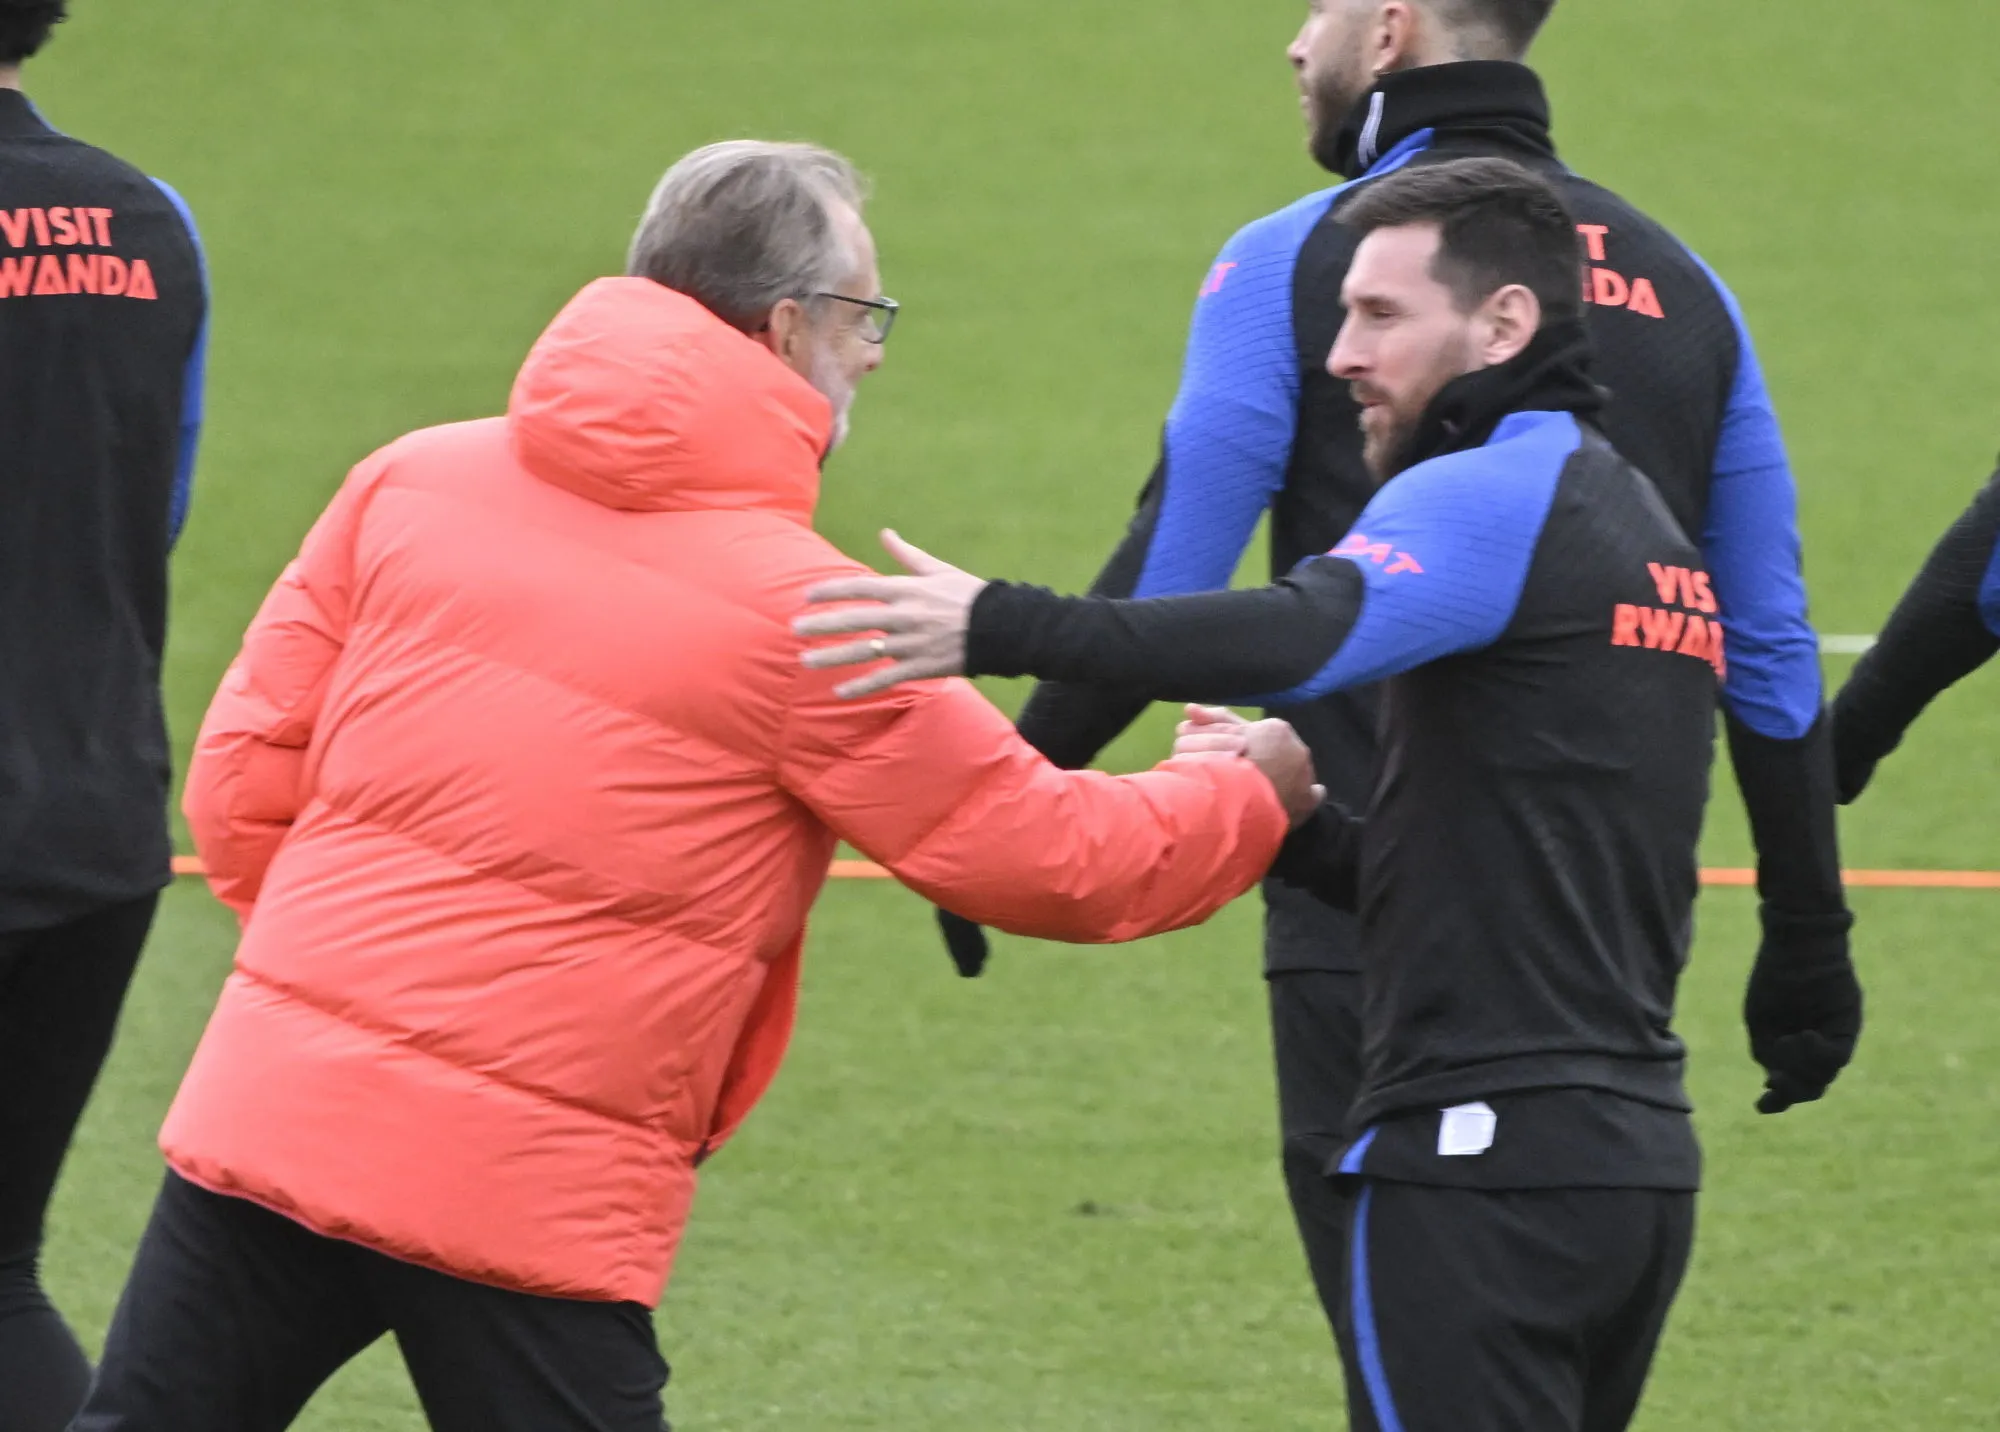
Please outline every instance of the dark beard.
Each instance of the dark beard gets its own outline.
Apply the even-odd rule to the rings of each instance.
[[[1342,174],[1341,135],[1346,119],[1357,106],[1372,84],[1356,90],[1343,79],[1324,75],[1313,88],[1313,123],[1308,145],[1310,155],[1323,169],[1336,174]]]
[[[1397,423],[1379,441],[1363,429],[1364,465],[1378,488],[1409,465],[1407,461],[1418,423]]]

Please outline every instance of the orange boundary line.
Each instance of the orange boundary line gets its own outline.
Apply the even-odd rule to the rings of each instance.
[[[829,873],[829,878],[836,880],[883,880],[894,879],[893,874],[887,867],[864,860],[837,860],[833,861]]]
[[[1872,870],[1850,870],[1845,873],[1846,884],[1855,888],[1908,889],[1963,889],[2000,890],[2000,871]],[[885,880],[894,878],[889,870],[879,864],[858,860],[835,860],[829,877],[836,880]],[[1714,887],[1754,887],[1755,872],[1747,869],[1711,869],[1702,871],[1703,884]],[[203,876],[205,868],[197,857],[175,857],[172,868],[177,877]]]
[[[1890,870],[1849,870],[1843,873],[1845,882],[1851,888],[1901,889],[1937,889],[2000,890],[2000,871]],[[1703,871],[1703,883],[1712,886],[1755,886],[1754,871],[1731,869],[1712,869]]]

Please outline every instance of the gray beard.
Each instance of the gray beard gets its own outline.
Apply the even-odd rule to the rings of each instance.
[[[830,365],[821,353],[816,351],[811,366],[810,384],[832,405],[834,419],[831,436],[827,450],[829,454],[838,449],[848,438],[851,426],[851,411],[856,394],[853,386],[844,382],[836,372],[829,372]]]

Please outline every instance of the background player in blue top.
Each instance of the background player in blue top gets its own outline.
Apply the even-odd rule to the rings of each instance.
[[[1317,0],[1288,55],[1299,80],[1315,158],[1357,186],[1412,166],[1480,154],[1510,158],[1551,179],[1578,220],[1586,264],[1583,294],[1599,380],[1613,395],[1602,424],[1615,446],[1658,485],[1679,523],[1700,545],[1727,617],[1729,678],[1723,692],[1730,746],[1756,837],[1765,926],[1771,938],[1844,945],[1849,920],[1842,889],[1816,638],[1806,615],[1792,471],[1740,309],[1718,278],[1661,225],[1559,163],[1540,79],[1521,63],[1554,0]],[[1270,513],[1272,576],[1339,544],[1372,494],[1350,393],[1324,366],[1343,315],[1338,293],[1356,241],[1332,213],[1341,189],[1327,189],[1247,226],[1226,244],[1199,289],[1180,389],[1166,422],[1160,456],[1130,528],[1091,590],[1109,596],[1158,596],[1226,587],[1261,517]],[[1266,958],[1287,1183],[1323,1303],[1335,1306],[1341,1282],[1339,1206],[1321,1172],[1329,1150],[1339,1145],[1359,1074],[1357,948],[1352,920],[1281,884],[1267,885]],[[1061,766],[1084,766],[1146,706],[1143,697],[1097,685],[1044,683],[1021,714],[1021,732]],[[1319,777],[1338,798],[1358,803],[1374,771],[1377,695],[1365,688],[1279,709],[1312,746]],[[946,916],[946,930],[962,969],[976,968],[984,949],[975,932]]]

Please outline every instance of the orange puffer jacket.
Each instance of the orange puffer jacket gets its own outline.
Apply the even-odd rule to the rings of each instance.
[[[593,283],[558,317],[526,361],[506,417],[417,432],[357,466],[264,604],[202,727],[184,804],[217,893],[247,918],[235,966],[161,1135],[172,1168],[209,1189],[258,1201],[318,1231],[468,1279],[551,1296],[657,1303],[694,1189],[696,1163],[731,1134],[773,1077],[790,1034],[805,917],[843,837],[933,901],[1012,932],[1073,941],[1121,941],[1201,921],[1252,884],[1275,855],[1285,820],[1269,785],[1244,761],[1183,760],[1125,779],[1055,770],[965,682],[925,682],[852,704],[832,696],[836,674],[805,672],[789,625],[810,583],[862,571],[811,531],[829,405],[764,349],[683,296],[641,279]]]

